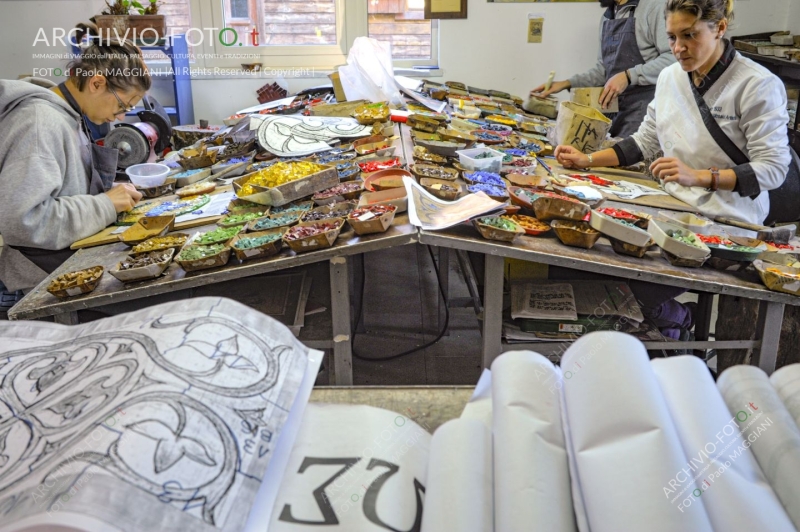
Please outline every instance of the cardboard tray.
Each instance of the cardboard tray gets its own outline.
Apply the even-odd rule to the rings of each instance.
[[[608,236],[609,241],[611,242],[612,248],[616,253],[623,255],[631,256],[639,258],[643,258],[648,251],[656,243],[651,239],[645,246],[637,246]]]
[[[147,241],[144,242],[133,247],[130,253],[132,255],[136,255],[142,253],[148,253],[152,251],[160,251],[170,249],[174,249],[176,255],[188,240],[190,235],[186,233],[169,233],[171,234],[161,236],[170,236],[179,238],[179,242],[172,245],[166,245],[163,242],[159,247],[155,247],[150,249],[142,250],[141,246],[137,251],[137,247],[144,245]]]
[[[250,208],[248,209],[242,209],[234,213],[228,215],[217,222],[217,225],[221,227],[231,227],[239,225],[246,225],[255,220],[269,216],[269,208]],[[232,222],[226,221],[235,216],[251,214],[259,214],[256,217],[246,221]]]
[[[141,188],[136,187],[136,190],[142,193],[143,197],[147,199],[151,199],[170,194],[175,193],[176,184],[177,180],[173,178],[168,178],[163,184],[155,187]]]
[[[397,209],[394,205],[389,205],[391,210],[379,216],[366,220],[359,220],[355,218],[352,218],[352,214],[348,216],[347,220],[348,224],[352,227],[355,233],[360,236],[368,234],[378,233],[382,233],[388,230],[394,219]]]
[[[410,170],[414,176],[416,176],[418,181],[424,178],[430,178],[450,181],[454,181],[458,178],[459,174],[458,170],[451,168],[444,167],[432,164],[418,163],[411,166]],[[433,172],[437,173],[439,175],[429,175]]]
[[[300,253],[332,247],[344,225],[344,219],[338,219],[323,223],[336,223],[337,227],[326,232],[296,240],[290,240],[286,239],[286,233],[284,233],[283,240],[295,253]],[[304,223],[300,222],[299,226],[311,226],[316,225],[321,222],[314,222]]]
[[[554,220],[550,224],[558,238],[564,245],[586,249],[591,249],[600,237],[601,233],[590,226],[588,222],[578,221]],[[580,231],[576,226],[586,229],[588,232]]]
[[[699,258],[679,257],[660,247],[660,253],[671,265],[679,267],[696,268],[702,267],[703,265],[710,256]]]
[[[87,269],[69,273],[56,277],[48,286],[47,291],[56,297],[63,298],[80,295],[92,292],[98,285],[103,275],[105,269],[101,266],[95,266]],[[54,284],[64,276],[82,272],[89,272],[97,277],[93,280],[63,289],[57,289],[53,288]]]
[[[459,197],[463,190],[462,186],[454,181],[450,181],[441,179],[429,178],[420,178],[420,185],[430,194],[440,199],[447,201],[453,201]],[[443,190],[440,188],[432,188],[436,184],[452,188],[455,190]]]
[[[240,192],[242,187],[252,174],[247,175],[237,178],[232,182],[237,198],[268,206],[281,206],[296,200],[335,186],[340,182],[337,170],[334,166],[322,165],[324,170],[295,181],[290,182],[271,188],[255,186],[256,193],[248,196],[242,196]]]
[[[537,218],[542,221],[561,220],[583,221],[586,216],[590,213],[591,209],[587,204],[578,201],[574,201],[548,196],[539,196],[530,203]]]
[[[185,171],[180,171],[168,177],[176,179],[176,188],[181,188],[203,180],[211,176],[211,168],[209,167],[201,170],[190,175],[182,176]]]
[[[179,264],[185,271],[189,272],[213,268],[224,266],[228,262],[231,252],[231,248],[226,246],[218,253],[214,255],[195,260],[179,260],[180,253],[175,259],[175,262]],[[192,248],[196,246],[188,246]]]
[[[496,216],[483,216],[478,218],[473,219],[473,224],[483,237],[490,240],[512,242],[520,235],[525,233],[524,229],[515,223],[511,222],[517,230],[511,231],[498,228],[483,223],[479,220],[486,218],[499,218]]]
[[[290,213],[289,214],[272,216],[268,217],[269,220],[279,220],[282,218],[288,218],[279,225],[267,228],[257,228],[256,226],[261,222],[268,218],[262,218],[254,220],[247,224],[246,229],[247,232],[262,232],[286,227],[287,228],[298,223],[303,213],[302,212]]]
[[[175,215],[167,215],[165,216],[143,217],[118,236],[119,240],[129,246],[133,246],[153,237],[163,236],[174,228]]]
[[[343,201],[341,202],[331,203],[320,206],[305,212],[300,218],[299,222],[304,223],[316,223],[332,221],[339,219],[346,219],[350,212],[356,208],[357,203],[354,201]],[[318,213],[329,214],[335,211],[347,211],[346,216],[331,217],[318,220],[304,219],[311,213]]]
[[[217,244],[222,244],[232,239],[234,237],[228,237],[223,239],[219,239],[212,242],[207,242],[201,243],[197,241],[203,234],[211,232],[217,229],[210,229],[209,231],[205,231],[201,233],[196,233],[194,239],[189,244],[189,246],[205,246]],[[247,224],[241,224],[242,229],[236,234],[243,232]],[[236,225],[232,227],[237,227]]]
[[[244,234],[239,234],[230,241],[230,245],[233,252],[240,261],[242,261],[259,258],[263,258],[275,255],[279,253],[283,244],[282,237],[285,232],[289,229],[285,226],[278,228]],[[254,248],[240,249],[236,247],[236,243],[241,240],[251,238],[255,238],[272,234],[276,234],[280,236],[274,241]]]
[[[155,251],[152,253],[165,253],[165,258],[163,261],[146,266],[132,269],[122,270],[121,267],[122,262],[118,263],[116,267],[108,273],[123,283],[154,279],[162,275],[171,262],[175,252],[175,248],[167,248],[167,251]]]
[[[800,275],[800,269],[778,264],[774,264],[757,258],[753,263],[762,281],[767,288],[774,291],[800,296],[800,280],[789,275]],[[767,271],[767,269],[772,269],[777,270],[782,273]]]

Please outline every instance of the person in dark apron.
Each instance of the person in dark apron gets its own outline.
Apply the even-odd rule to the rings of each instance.
[[[47,80],[33,78],[19,81],[0,81],[0,233],[8,247],[19,252],[10,254],[22,261],[9,268],[0,256],[0,271],[4,272],[3,283],[26,288],[31,284],[18,285],[12,280],[7,280],[8,272],[31,271],[32,275],[15,275],[19,283],[28,283],[35,277],[54,271],[73,253],[68,247],[74,242],[96,233],[113,222],[118,213],[130,210],[143,196],[130,184],[114,184],[117,169],[118,151],[92,142],[89,123],[102,124],[120,120],[150,88],[151,79],[139,49],[129,42],[96,38],[96,27],[79,25],[78,39],[89,36],[89,40],[81,44],[83,54],[68,66],[66,81],[57,86]]]
[[[571,88],[604,86],[599,103],[606,110],[614,99],[618,98],[619,112],[614,115],[609,133],[610,137],[627,137],[636,132],[644,119],[649,102],[654,98],[656,81],[661,70],[676,61],[670,51],[664,28],[664,0],[601,0],[601,5],[608,8],[601,23],[601,45],[597,64],[590,70],[564,81],[554,82],[547,91],[544,84],[530,91],[532,96],[543,97]]]

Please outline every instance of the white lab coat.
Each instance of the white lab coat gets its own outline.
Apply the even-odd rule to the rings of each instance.
[[[667,192],[693,206],[708,217],[727,217],[755,224],[762,224],[769,212],[770,207],[768,191],[780,187],[784,182],[791,160],[787,132],[788,117],[786,92],[783,83],[765,68],[736,52],[733,62],[703,97],[720,127],[749,159],[761,191],[754,200],[731,190],[711,192],[704,188],[683,186],[676,183],[669,183],[664,187]],[[692,93],[689,76],[677,63],[663,70],[659,77],[654,101],[650,103],[647,115],[639,130],[633,137],[646,159],[653,159],[659,150],[663,150],[665,157],[676,157],[693,169],[707,169],[713,167],[729,170],[736,165],[717,144],[703,123],[699,109]]]

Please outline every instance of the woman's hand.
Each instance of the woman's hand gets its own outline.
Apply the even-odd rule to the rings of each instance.
[[[531,97],[545,98],[552,94],[554,94],[571,88],[571,83],[568,81],[557,81],[552,83],[549,90],[545,90],[545,83],[533,89],[530,93]]]
[[[124,183],[124,184],[115,184],[106,194],[112,202],[117,213],[124,212],[131,210],[138,202],[142,198],[142,194],[136,190],[136,189],[132,184]]]
[[[605,85],[604,89],[599,98],[599,102],[603,109],[607,109],[611,105],[612,101],[625,91],[629,85],[625,72],[621,72],[610,78]]]
[[[566,168],[586,168],[589,164],[588,156],[587,156],[572,146],[566,145],[560,145],[555,150],[554,155],[559,163]]]
[[[707,188],[710,184],[704,178],[702,172],[689,167],[677,158],[663,157],[658,159],[651,164],[650,169],[654,176],[666,183],[674,182],[686,187],[700,187]]]

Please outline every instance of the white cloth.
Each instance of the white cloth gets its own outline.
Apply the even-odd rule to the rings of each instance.
[[[676,183],[669,183],[664,187],[670,194],[695,207],[706,216],[713,217],[723,216],[761,225],[770,211],[768,191],[778,188],[784,181],[791,159],[786,131],[788,121],[787,98],[784,84],[766,69],[737,52],[731,64],[703,97],[723,131],[749,158],[762,192],[754,199],[743,197],[737,192],[729,191],[711,192],[701,187],[685,187]],[[661,149],[666,157],[676,157],[691,168],[700,169],[715,167],[722,169],[734,168],[735,164],[718,145],[706,128],[693,95],[688,74],[676,63],[662,71],[657,84],[655,100],[648,106],[648,113],[638,132],[633,137],[646,159],[653,159]]]

